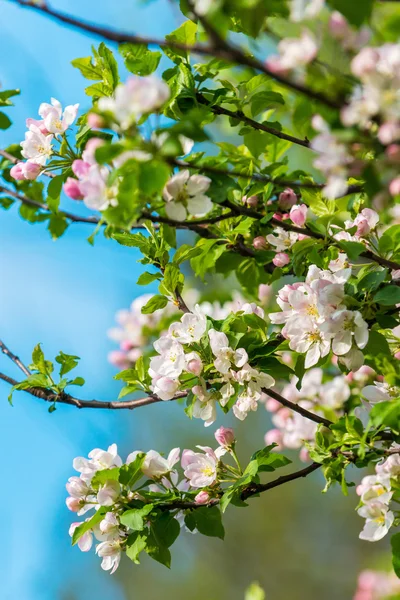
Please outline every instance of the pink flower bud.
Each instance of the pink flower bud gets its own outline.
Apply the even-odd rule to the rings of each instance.
[[[275,55],[268,58],[265,63],[268,70],[272,73],[280,75],[286,75],[289,71],[286,67],[282,66],[282,62],[280,57],[276,55]]]
[[[65,194],[72,199],[77,200],[82,200],[83,196],[81,192],[78,180],[74,178],[68,177],[63,187]]]
[[[265,250],[267,247],[267,243],[265,238],[261,236],[259,236],[253,239],[253,247],[257,250]]]
[[[307,215],[307,207],[304,203],[300,205],[295,205],[291,208],[290,213],[290,219],[291,219],[293,223],[300,227],[303,227],[305,223]]]
[[[78,512],[81,508],[81,502],[78,498],[68,497],[66,500],[66,504],[69,510],[73,512]]]
[[[272,261],[275,266],[280,267],[284,267],[285,265],[289,264],[290,260],[290,258],[288,254],[283,252],[280,252],[276,254]]]
[[[279,221],[283,221],[283,219],[284,215],[280,213],[274,213],[273,216],[273,218]]]
[[[188,362],[187,367],[187,371],[197,376],[199,376],[202,371],[203,367],[203,364],[201,360],[197,359],[193,359]]]
[[[245,196],[243,196],[242,201],[244,205],[245,203],[248,207],[252,208],[256,208],[258,204],[258,197],[257,195],[253,195],[249,197]]]
[[[278,429],[271,429],[266,433],[264,437],[264,441],[267,446],[276,443],[278,446],[275,450],[282,449],[282,440],[283,436],[282,432]]]
[[[386,149],[385,153],[387,158],[391,163],[396,164],[400,163],[400,145],[398,144],[390,144]]]
[[[392,196],[395,196],[400,195],[400,177],[397,177],[391,181],[389,185],[389,191]]]
[[[95,129],[100,129],[104,127],[106,123],[105,122],[103,118],[99,115],[95,113],[89,113],[87,117],[87,122],[90,128]]]
[[[221,445],[219,446],[228,447],[230,446],[234,443],[235,439],[234,432],[232,428],[226,428],[222,426],[215,432],[214,436],[215,436],[216,441]]]
[[[399,125],[395,122],[387,122],[382,124],[379,128],[378,133],[378,139],[382,144],[387,145],[399,139],[400,135],[400,129]]]
[[[394,355],[394,358],[397,358],[395,359],[400,360],[400,349],[396,351]]]
[[[271,286],[267,284],[260,284],[258,290],[258,295],[259,299],[262,303],[266,303],[271,298],[272,290]]]
[[[297,197],[294,191],[290,188],[286,188],[283,192],[281,192],[279,196],[278,203],[279,207],[285,210],[287,210],[297,203]]]
[[[206,504],[209,502],[210,498],[209,493],[205,491],[200,491],[195,497],[195,499],[194,499],[197,504]]]
[[[16,164],[11,168],[10,173],[11,177],[18,181],[26,179],[25,178],[22,169],[22,162],[21,164],[20,162]]]
[[[351,63],[351,70],[353,74],[357,77],[361,78],[375,70],[377,63],[379,60],[379,55],[376,49],[369,47],[365,47],[354,58]]]
[[[72,170],[76,177],[81,178],[85,177],[88,173],[90,168],[90,164],[81,159],[76,159],[72,164]]]
[[[344,16],[338,11],[334,11],[330,16],[329,25],[329,30],[333,37],[340,39],[344,38],[348,34],[349,30],[348,22]]]
[[[21,165],[22,171],[25,178],[25,179],[30,180],[36,180],[36,178],[40,175],[42,168],[40,165],[27,161]]]

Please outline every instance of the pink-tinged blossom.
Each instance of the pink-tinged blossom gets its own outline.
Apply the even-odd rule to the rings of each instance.
[[[307,217],[307,213],[308,207],[304,204],[300,204],[302,205],[296,205],[292,206],[292,207],[289,214],[292,221],[296,225],[300,227],[303,227],[305,223]]]
[[[81,477],[85,482],[89,483],[97,471],[122,466],[122,461],[117,452],[117,444],[113,444],[108,447],[107,451],[96,448],[89,453],[89,458],[78,457],[74,459],[73,466],[75,470],[81,473]]]
[[[102,506],[112,506],[118,499],[120,495],[121,491],[121,487],[118,481],[110,480],[100,487],[97,496],[97,503]]]
[[[294,191],[290,188],[286,188],[284,191],[279,194],[278,203],[279,207],[284,210],[288,210],[297,203],[297,196]]]
[[[214,364],[215,368],[222,374],[227,374],[232,364],[239,368],[243,366],[247,362],[248,358],[247,352],[242,347],[235,350],[230,348],[228,338],[223,332],[219,332],[211,328],[208,332],[212,351],[215,357]]]
[[[152,379],[152,390],[154,394],[158,396],[161,400],[166,401],[171,400],[175,395],[179,388],[179,381],[170,377],[155,375]]]
[[[264,441],[267,446],[272,444],[276,444],[276,449],[277,451],[283,449],[283,434],[281,430],[276,428],[277,429],[272,429],[267,432],[264,437]]]
[[[57,100],[51,97],[51,104],[46,103],[42,103],[39,108],[39,115],[42,117],[44,125],[47,131],[55,135],[64,133],[75,121],[79,107],[79,104],[67,106],[63,112],[61,103]]]
[[[284,252],[280,252],[276,254],[275,255],[272,261],[275,266],[279,267],[283,267],[290,263],[290,258],[288,254]]]
[[[312,122],[312,127],[320,133],[311,140],[311,148],[318,153],[313,165],[322,172],[327,177],[327,182],[323,190],[325,197],[332,199],[338,198],[347,192],[347,166],[351,159],[347,151],[346,146],[339,141],[334,134],[332,134],[328,125],[320,115],[314,115]]]
[[[102,570],[109,570],[111,575],[115,572],[119,565],[121,557],[121,549],[119,541],[106,541],[102,542],[96,546],[96,552],[99,556],[103,558],[101,565]]]
[[[87,552],[91,549],[93,542],[93,536],[91,531],[87,531],[80,537],[77,543],[79,549],[83,552]],[[70,525],[69,531],[69,535],[72,537],[77,527],[83,524],[82,522],[75,522]]]
[[[187,366],[186,368],[188,372],[198,376],[200,375],[203,369],[203,364],[200,358],[192,358],[187,362]]]
[[[52,142],[54,138],[53,134],[45,135],[35,126],[31,126],[30,130],[25,133],[25,140],[20,144],[22,149],[21,153],[23,157],[27,159],[32,163],[42,166],[45,166],[48,160],[53,153],[52,146]]]
[[[213,204],[211,200],[205,193],[208,189],[211,183],[210,178],[199,174],[191,175],[188,170],[183,170],[171,177],[164,187],[163,196],[166,203],[164,207],[169,218],[181,221],[186,219],[188,214],[197,217],[202,217],[212,210]]]
[[[386,402],[391,400],[395,398],[400,395],[400,389],[395,386],[390,386],[385,382],[375,381],[373,385],[369,385],[364,387],[361,391],[362,395],[372,404],[375,404],[379,402]]]
[[[23,163],[19,162],[12,167],[10,171],[10,175],[17,181],[26,179],[25,178],[25,177],[22,170],[22,164]]]
[[[347,353],[351,350],[354,341],[358,348],[363,349],[368,344],[369,332],[368,325],[363,319],[360,311],[340,310],[332,315],[320,328],[328,337],[332,338],[332,349],[335,354],[339,356]]]
[[[168,85],[162,80],[152,75],[145,77],[129,77],[125,84],[118,85],[115,91],[114,98],[105,97],[100,99],[98,103],[98,107],[101,112],[110,113],[123,129],[127,128],[140,118],[141,115],[157,110],[167,101],[170,96],[170,90]]]
[[[345,221],[346,228],[350,229],[355,226],[357,227],[357,231],[354,233],[355,237],[363,237],[368,236],[371,232],[375,230],[379,222],[379,216],[373,209],[365,208],[359,213],[353,221]]]
[[[191,450],[184,450],[182,454],[182,458],[181,462],[185,477],[189,480],[190,484],[193,488],[198,488],[207,487],[216,482],[217,478],[218,457],[211,448],[197,446],[205,452],[203,453],[195,452]]]
[[[268,302],[270,299],[272,295],[272,288],[270,285],[266,284],[260,284],[258,290],[258,297],[260,301],[264,304]]]
[[[212,393],[208,392],[204,384],[200,385],[197,385],[192,388],[192,392],[195,396],[195,400],[193,404],[193,417],[202,419],[204,421],[204,425],[207,427],[214,423],[217,417],[216,406],[216,396]]]
[[[253,195],[249,197],[245,196],[242,197],[242,202],[250,208],[257,208],[258,204],[258,197],[257,195]]]
[[[302,31],[300,38],[285,38],[279,42],[278,47],[279,56],[273,56],[268,58],[266,62],[267,67],[274,73],[283,73],[288,72],[298,67],[302,67],[312,62],[317,55],[318,51],[318,46],[312,34],[308,31]]]
[[[41,165],[28,161],[24,162],[19,162],[11,168],[10,173],[11,177],[17,180],[35,180],[40,174],[42,170]]]
[[[89,127],[93,129],[100,129],[104,127],[105,127],[106,123],[103,117],[95,113],[89,113],[87,116],[87,122]]]

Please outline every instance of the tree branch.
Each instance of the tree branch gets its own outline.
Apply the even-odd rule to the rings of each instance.
[[[135,400],[123,401],[111,401],[85,400],[77,398],[67,393],[57,394],[45,388],[33,387],[21,390],[47,402],[72,405],[80,409],[85,408],[108,409],[118,410],[119,409],[127,409],[132,410],[144,406],[160,402],[167,402],[162,400],[156,395],[150,395],[146,397]],[[13,386],[17,385],[19,382],[3,373],[0,373],[0,379],[8,383]],[[188,392],[184,391],[177,393],[170,401],[186,397]]]
[[[322,424],[329,428],[332,423],[333,422],[329,420],[311,412],[296,404],[288,400],[276,392],[271,389],[267,389],[263,388],[263,392],[272,398],[278,401],[279,403],[306,418],[319,424]]]
[[[306,139],[303,140],[292,135],[283,133],[277,129],[256,121],[248,117],[241,111],[231,111],[219,105],[214,105],[207,101],[207,100],[200,92],[196,96],[200,104],[201,103],[208,107],[214,114],[227,116],[244,123],[254,129],[268,133],[278,138],[283,139],[304,147],[310,148],[310,142]]]
[[[10,0],[21,7],[35,10],[55,20],[111,41],[119,43],[127,42],[133,44],[157,45],[161,48],[169,48],[183,50],[202,55],[210,55],[243,66],[247,66],[267,75],[289,89],[302,94],[333,109],[340,109],[345,103],[333,100],[321,93],[308,88],[302,84],[286,78],[269,70],[265,63],[250,55],[238,47],[222,39],[208,24],[202,17],[202,24],[212,39],[213,47],[208,47],[200,44],[188,45],[174,41],[168,41],[140,36],[112,30],[85,22],[55,10],[44,4],[40,4],[31,0]]]
[[[281,476],[276,479],[264,484],[251,483],[242,490],[241,499],[245,500],[252,496],[254,496],[295,480],[306,477],[313,472],[322,467],[322,465],[314,462],[308,466],[298,471]],[[183,510],[200,508],[202,506],[206,506],[211,507],[219,504],[222,493],[220,496],[211,500],[207,505],[182,500],[158,505],[157,508],[161,508],[163,510],[170,510],[179,509]]]

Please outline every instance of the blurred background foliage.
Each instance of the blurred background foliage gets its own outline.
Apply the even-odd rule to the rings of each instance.
[[[95,553],[83,555],[69,544],[68,528],[73,516],[65,507],[65,482],[72,473],[72,458],[87,453],[94,447],[105,447],[117,441],[122,456],[135,449],[166,451],[175,446],[183,448],[201,444],[214,445],[212,432],[221,424],[234,426],[239,440],[239,453],[244,459],[262,445],[263,436],[269,425],[269,416],[262,406],[243,423],[220,417],[211,431],[198,422],[189,422],[177,404],[151,406],[134,412],[80,411],[63,405],[50,415],[40,401],[20,393],[15,396],[14,409],[7,404],[8,387],[1,383],[0,427],[3,443],[3,482],[5,491],[0,496],[3,542],[0,546],[0,561],[4,569],[1,598],[5,600],[123,600],[163,598],[178,600],[242,600],[251,581],[258,581],[265,590],[267,600],[352,599],[358,572],[365,567],[385,566],[386,541],[370,545],[357,539],[362,523],[354,511],[357,501],[353,487],[347,500],[337,488],[321,496],[324,483],[319,473],[250,500],[251,509],[230,508],[226,515],[226,542],[187,533],[174,547],[171,572],[146,556],[139,568],[125,559],[114,577],[102,571]],[[0,303],[1,335],[10,347],[27,359],[34,345],[40,341],[49,357],[60,350],[83,357],[79,371],[87,380],[84,396],[108,399],[117,397],[119,384],[111,379],[115,373],[105,358],[114,345],[105,337],[118,309],[129,306],[133,298],[147,290],[135,286],[140,269],[137,250],[125,248],[98,236],[94,249],[86,241],[92,228],[76,225],[54,244],[46,229],[20,221],[15,207],[1,216],[0,270],[1,274]],[[0,5],[0,79],[3,89],[20,87],[23,91],[10,115],[15,125],[1,136],[1,147],[22,139],[26,116],[35,116],[40,103],[54,96],[64,104],[80,102],[85,109],[89,101],[83,94],[84,82],[69,61],[90,54],[91,37],[68,29],[2,1]],[[149,35],[163,36],[179,25],[181,17],[175,3],[164,0],[145,2],[98,0],[54,0],[54,7],[88,20]],[[235,143],[227,122],[219,121],[218,136]],[[292,149],[293,167],[307,167],[299,150]],[[224,295],[230,290],[231,282],[216,285]],[[18,375],[4,357],[6,373]],[[64,199],[64,208],[77,210],[72,201]],[[274,48],[272,39],[264,48],[266,54]]]

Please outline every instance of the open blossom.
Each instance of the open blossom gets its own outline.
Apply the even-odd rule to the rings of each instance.
[[[102,570],[109,570],[111,575],[115,572],[119,565],[121,557],[121,547],[119,541],[104,541],[96,546],[96,552],[99,556],[103,558],[101,565]]]
[[[400,389],[395,386],[390,386],[385,382],[379,382],[375,381],[373,385],[369,385],[364,387],[361,392],[363,395],[370,403],[375,404],[375,403],[389,401],[400,396]]]
[[[42,166],[45,166],[48,160],[53,153],[52,146],[53,135],[51,134],[46,135],[41,132],[37,126],[31,126],[30,130],[25,133],[25,141],[21,142],[22,151],[21,152],[22,156],[27,159],[32,163]]]
[[[206,330],[207,324],[206,318],[199,305],[196,305],[193,312],[185,313],[179,322],[175,322],[170,326],[168,334],[172,336],[177,341],[183,344],[189,344],[195,342],[199,342]]]
[[[93,536],[91,531],[87,531],[78,540],[77,544],[79,548],[82,552],[87,552],[91,549],[93,542]],[[69,534],[72,538],[76,528],[82,524],[81,522],[75,522],[71,524],[69,530]]]
[[[195,400],[193,406],[193,417],[202,419],[204,421],[204,425],[207,427],[216,421],[217,416],[216,407],[216,397],[214,393],[208,392],[205,385],[197,385],[192,388],[192,392],[195,396]]]
[[[354,341],[358,348],[363,349],[368,344],[369,332],[368,325],[363,319],[359,311],[339,310],[332,315],[321,327],[328,337],[332,337],[332,349],[335,354],[339,356],[348,353],[351,349]]]
[[[279,42],[278,47],[279,55],[270,57],[266,60],[267,67],[273,72],[285,73],[298,67],[307,65],[315,58],[318,52],[318,46],[312,34],[308,31],[303,31],[300,38],[285,38]]]
[[[172,471],[174,466],[179,460],[180,452],[180,448],[174,448],[169,454],[167,458],[162,457],[157,451],[151,450],[145,454],[146,456],[142,466],[143,473],[148,477],[152,479],[158,479]]]
[[[150,362],[150,369],[149,371],[151,376],[160,375],[175,378],[180,376],[186,365],[186,361],[184,351],[182,346],[179,342],[167,337],[162,337],[154,343],[155,350],[160,353],[160,355],[152,358]]]
[[[213,203],[205,193],[209,188],[211,181],[208,177],[196,174],[191,176],[189,170],[183,170],[172,176],[170,180],[165,185],[163,193],[163,197],[166,203],[164,207],[169,218],[181,221],[185,220],[188,214],[197,217],[205,216],[213,207]]]
[[[394,572],[364,570],[359,574],[357,590],[352,600],[387,600],[396,597],[400,594],[400,581]]]
[[[190,484],[193,488],[198,488],[207,487],[213,484],[217,478],[217,470],[219,458],[211,448],[208,447],[196,446],[200,449],[204,451],[204,453],[195,452],[191,450],[184,450],[182,454],[181,464],[184,471],[185,477],[189,480]]]
[[[121,489],[120,485],[117,481],[111,480],[106,482],[106,484],[100,487],[97,496],[97,501],[99,505],[106,506],[112,506],[118,499],[120,495]]]
[[[283,229],[277,226],[273,234],[267,234],[266,239],[272,247],[273,246],[276,252],[285,252],[293,246],[298,240],[298,234],[294,232],[290,232]]]
[[[230,348],[228,338],[223,332],[219,332],[213,329],[209,331],[210,346],[215,357],[214,364],[215,367],[219,372],[224,374],[228,372],[232,364],[238,367],[242,367],[247,362],[248,358],[247,352],[242,347],[235,350]]]
[[[44,126],[47,131],[55,135],[63,133],[73,124],[76,118],[79,107],[79,104],[67,106],[63,112],[61,103],[57,100],[51,97],[51,104],[46,103],[42,103],[39,108],[39,115],[42,117]]]
[[[81,477],[85,482],[89,483],[97,471],[122,466],[122,461],[117,452],[117,448],[116,444],[113,444],[108,447],[107,451],[96,448],[89,453],[89,459],[81,457],[75,458],[73,462],[73,466],[75,470],[81,473]]]
[[[358,514],[366,519],[365,525],[362,531],[359,535],[360,539],[372,542],[378,541],[384,537],[388,532],[394,521],[394,514],[384,502],[374,501],[364,505],[357,510]]]
[[[373,209],[365,208],[359,213],[353,221],[346,221],[345,224],[346,228],[350,228],[356,226],[357,230],[354,235],[361,238],[369,235],[375,229],[379,222],[379,216]]]
[[[115,91],[114,98],[100,98],[98,104],[99,110],[103,112],[110,112],[123,129],[127,128],[144,114],[151,112],[160,108],[168,99],[170,95],[170,90],[167,84],[162,80],[154,76],[140,77],[131,76],[127,80],[125,84],[118,85]]]

